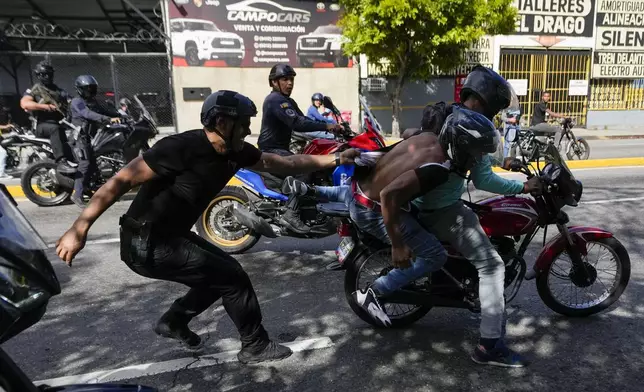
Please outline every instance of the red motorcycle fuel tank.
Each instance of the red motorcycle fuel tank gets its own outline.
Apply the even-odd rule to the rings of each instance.
[[[527,233],[537,224],[538,214],[534,200],[526,197],[510,196],[496,196],[476,202],[477,204],[484,205],[492,208],[492,211],[482,213],[480,217],[480,222],[484,230],[488,236],[509,236],[522,235]]]
[[[312,155],[327,155],[332,153],[342,144],[334,140],[324,139],[314,139],[309,142],[303,150],[301,154]]]

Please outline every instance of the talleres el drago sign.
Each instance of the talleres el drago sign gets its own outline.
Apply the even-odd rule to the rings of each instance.
[[[286,62],[299,67],[348,67],[351,63],[349,58],[343,54],[341,47],[344,40],[341,29],[337,25],[341,12],[341,7],[336,3],[292,1],[250,0],[169,0],[170,33],[172,46],[173,62],[174,66],[249,67],[269,67],[278,62]]]

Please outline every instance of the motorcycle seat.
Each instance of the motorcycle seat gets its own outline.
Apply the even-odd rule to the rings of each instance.
[[[269,189],[278,193],[282,193],[282,185],[284,180],[270,173],[261,171],[252,171],[262,177],[265,186]]]

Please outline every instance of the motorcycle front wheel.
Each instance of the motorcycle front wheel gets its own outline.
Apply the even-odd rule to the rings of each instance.
[[[47,160],[37,162],[28,167],[23,173],[21,177],[21,188],[28,200],[40,206],[47,207],[59,205],[65,202],[71,196],[71,190],[59,184],[57,180],[56,171],[57,163]]]
[[[584,139],[578,137],[576,141],[572,140],[568,143],[566,150],[567,159],[572,160],[576,159],[583,160],[588,160],[590,152],[590,148],[588,142]]]
[[[355,300],[353,293],[360,289],[364,289],[368,283],[373,283],[378,277],[386,275],[393,267],[391,265],[391,251],[390,247],[386,247],[374,252],[368,251],[364,252],[354,259],[346,261],[347,267],[345,274],[344,290],[347,301],[352,310],[359,318],[373,326],[377,327],[381,327]],[[381,304],[392,322],[391,327],[396,328],[405,327],[411,325],[423,317],[431,310],[431,306],[426,306],[411,304],[388,303],[384,300],[380,300]]]
[[[565,250],[554,256],[553,262],[537,276],[536,284],[538,293],[544,304],[557,313],[572,317],[585,317],[599,312],[607,308],[619,299],[629,282],[631,270],[630,258],[624,246],[616,238],[603,238],[586,242],[587,250],[587,255],[582,257],[586,273],[581,273],[573,265],[570,258]],[[600,258],[608,258],[608,263],[600,265]],[[568,299],[563,298],[568,294]]]
[[[259,240],[261,236],[253,230],[240,224],[232,215],[232,206],[235,204],[247,206],[249,202],[248,196],[241,188],[234,186],[226,186],[210,203],[198,220],[196,226],[198,235],[207,240],[229,254],[239,254],[244,252],[253,247]]]

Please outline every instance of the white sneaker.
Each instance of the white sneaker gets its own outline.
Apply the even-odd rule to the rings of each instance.
[[[359,290],[354,292],[353,294],[356,301],[371,317],[383,326],[387,327],[391,325],[391,321],[377,299],[376,295],[371,287],[369,287],[365,290]]]

